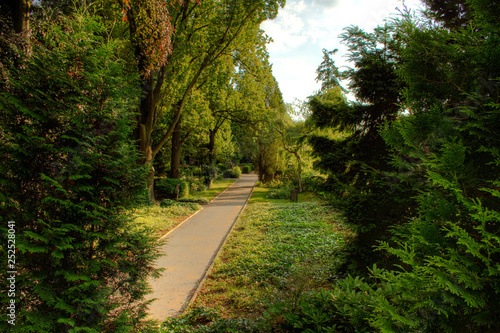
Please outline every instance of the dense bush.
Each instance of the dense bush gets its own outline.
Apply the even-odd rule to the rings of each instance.
[[[290,199],[290,193],[291,191],[294,187],[292,182],[287,182],[289,183],[284,184],[281,182],[276,181],[272,181],[269,187],[272,189],[267,193],[266,197],[270,199]],[[280,185],[276,186],[275,183],[280,183]]]
[[[216,165],[212,164],[213,165],[202,165],[201,170],[201,175],[203,178],[204,184],[209,188],[213,180],[217,180],[222,179],[223,173]]]
[[[155,186],[154,185],[155,191],[155,196],[159,199],[167,197],[173,195],[175,192],[176,185],[180,185],[180,190],[178,194],[179,198],[185,197],[189,195],[190,187],[190,183],[184,180],[179,179],[163,178],[159,178],[161,179],[156,179]]]
[[[224,173],[224,177],[227,178],[240,178],[242,173],[240,168],[238,167],[240,166],[236,166],[231,169],[226,170]]]
[[[196,192],[203,191],[207,189],[207,186],[205,182],[203,181],[206,179],[198,179],[196,180],[191,180],[190,183],[190,193]]]
[[[34,27],[30,54],[21,67],[12,68],[5,89],[1,91],[0,116],[0,211],[5,221],[15,221],[16,241],[16,328],[23,332],[126,332],[140,331],[140,322],[146,315],[147,277],[156,272],[152,263],[157,256],[157,244],[148,232],[131,226],[131,222],[123,212],[123,208],[132,204],[136,196],[145,190],[145,169],[137,166],[138,153],[131,139],[134,115],[131,111],[137,99],[135,79],[126,75],[123,63],[115,58],[121,42],[109,38],[101,19],[77,13],[74,18],[53,20],[46,26]],[[0,293],[2,312],[0,332],[12,331],[6,316],[7,293]],[[0,254],[5,267],[7,241],[1,243]],[[1,228],[2,234],[6,231],[4,223]]]
[[[245,164],[244,166],[243,164],[242,173],[244,174],[248,174],[252,171],[253,167],[251,164]]]
[[[397,72],[406,84],[403,114],[389,122],[379,132],[390,152],[392,169],[365,171],[379,174],[364,185],[365,192],[354,192],[347,183],[345,211],[351,220],[362,219],[365,204],[384,208],[372,215],[374,230],[387,231],[386,219],[396,221],[385,241],[378,244],[378,252],[397,264],[381,269],[374,266],[367,277],[349,277],[339,282],[326,300],[312,309],[285,309],[283,315],[294,328],[309,320],[315,311],[319,319],[329,317],[337,320],[320,323],[316,329],[328,329],[332,324],[343,323],[342,331],[419,332],[496,332],[500,330],[498,321],[500,296],[500,169],[500,138],[496,133],[500,117],[499,84],[500,67],[489,60],[499,58],[498,39],[498,17],[498,4],[468,0],[460,15],[471,29],[448,29],[429,21],[417,21],[407,16],[398,23],[399,35],[405,47],[398,52],[402,60]],[[402,200],[414,200],[415,204],[403,209],[388,204],[388,197],[376,188],[393,191],[396,205]],[[341,185],[344,173],[338,172],[335,177]]]

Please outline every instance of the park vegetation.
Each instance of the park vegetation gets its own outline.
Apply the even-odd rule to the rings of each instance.
[[[271,41],[258,26],[265,20],[274,18],[285,0],[87,0],[21,1],[0,3],[0,211],[2,216],[0,253],[3,266],[15,271],[15,311],[8,310],[12,296],[5,287],[0,296],[2,312],[0,331],[33,332],[407,332],[495,332],[500,330],[500,126],[500,3],[488,0],[424,0],[424,12],[403,11],[370,32],[351,25],[339,38],[347,47],[351,67],[343,70],[335,65],[336,50],[326,50],[316,73],[322,88],[306,101],[284,104],[265,46]],[[257,172],[260,184],[242,218],[237,223],[198,300],[185,315],[154,328],[147,318],[147,279],[160,273],[154,266],[160,243],[159,236],[211,199],[234,179],[248,172]],[[15,229],[15,252],[4,236]],[[299,203],[288,202],[291,189],[299,191]]]
[[[500,272],[500,210],[498,134],[500,85],[499,48],[499,2],[475,0],[438,1],[425,0],[426,9],[424,13],[403,12],[372,31],[363,31],[356,26],[347,27],[339,38],[347,46],[352,67],[343,71],[334,64],[335,51],[324,50],[324,60],[316,71],[323,88],[308,100],[309,111],[304,123],[290,126],[277,128],[284,149],[293,155],[305,134],[315,160],[314,167],[320,176],[306,177],[305,181],[342,213],[342,219],[331,214],[331,223],[345,223],[355,235],[324,264],[321,259],[312,260],[322,268],[309,264],[310,270],[279,273],[291,266],[283,263],[296,255],[280,249],[280,270],[272,271],[266,248],[239,258],[233,247],[246,251],[245,244],[229,244],[215,270],[212,279],[195,307],[182,318],[167,321],[164,327],[183,332],[241,331],[246,332],[495,332],[499,330]],[[299,205],[283,208],[276,204],[269,211],[281,210],[283,218],[291,223],[299,218],[301,227],[307,228],[311,219],[301,215],[303,207]],[[288,239],[300,238],[297,251],[311,244],[321,253],[323,246],[312,239],[301,238],[292,230],[284,237],[281,230],[271,232],[281,236],[279,247],[286,246]],[[315,275],[330,267],[337,263],[327,286],[317,286]],[[254,269],[269,278],[262,281],[246,268],[235,267],[256,262]],[[245,215],[236,227],[236,239],[249,228]],[[285,222],[279,220],[265,225],[268,232]],[[227,280],[226,274],[238,276],[223,290],[219,290]],[[308,280],[312,288],[293,294],[304,285],[303,280]],[[260,247],[268,246],[267,235],[259,239]],[[284,276],[291,278],[284,288],[281,283]],[[323,231],[325,243],[329,238],[327,228]],[[354,102],[347,99],[347,93],[356,96]],[[261,227],[257,219],[250,227]],[[247,295],[256,295],[257,300],[249,300]],[[254,214],[250,207],[246,214]]]

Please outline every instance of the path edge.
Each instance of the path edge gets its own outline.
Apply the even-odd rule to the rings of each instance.
[[[160,237],[159,240],[162,240],[168,236],[174,231],[178,228],[180,227],[186,222],[196,215],[201,211],[202,211],[204,207],[202,206],[201,208],[191,215],[188,216],[182,221],[172,229],[165,234]],[[209,203],[211,203],[223,193],[231,187],[236,181],[235,182],[226,188],[210,201]],[[253,190],[252,188],[252,192],[253,194]]]
[[[252,195],[255,188],[255,184],[251,191],[244,204],[238,213],[231,225],[231,226],[217,249],[214,255],[211,259],[210,263],[202,277],[199,281],[197,287],[189,299],[181,308],[178,314],[174,318],[179,316],[183,314],[188,307],[195,301],[202,287],[208,276],[212,271],[215,262],[218,258],[221,252],[222,247],[226,244],[227,238],[232,231],[240,215],[247,205]]]

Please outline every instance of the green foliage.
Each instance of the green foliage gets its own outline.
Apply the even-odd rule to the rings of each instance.
[[[340,36],[349,49],[348,57],[355,67],[341,72],[330,58],[330,53],[324,52],[325,60],[318,69],[318,77],[327,80],[325,89],[309,99],[309,105],[312,111],[311,121],[321,128],[332,128],[344,134],[335,137],[322,135],[312,135],[309,139],[318,160],[316,166],[329,176],[317,190],[328,193],[334,204],[345,212],[347,220],[358,228],[358,242],[353,248],[353,264],[359,264],[359,268],[363,269],[373,261],[381,259],[370,249],[382,238],[388,238],[387,227],[398,223],[414,204],[412,197],[416,192],[391,174],[397,170],[390,164],[389,149],[379,132],[384,125],[388,126],[397,118],[404,82],[398,77],[396,69],[399,67],[401,42],[396,35],[397,29],[395,25],[386,24],[370,33],[365,32],[356,27],[350,27]],[[340,86],[331,86],[333,74],[339,79],[350,79],[349,88],[359,101],[349,102]]]
[[[130,215],[135,221],[138,226],[148,229],[153,236],[160,237],[177,226],[179,222],[201,209],[201,206],[194,203],[186,204],[170,199],[166,199],[161,201],[159,205],[139,205],[131,208],[125,211],[125,214]]]
[[[253,169],[253,165],[251,164],[245,164],[244,166],[243,164],[242,173],[245,174],[249,174]]]
[[[224,177],[227,178],[240,178],[242,173],[240,168],[238,167],[240,166],[236,166],[232,168],[225,171],[224,173]]]
[[[272,199],[290,199],[290,191],[294,188],[293,183],[289,182],[285,184],[283,184],[282,182],[280,186],[275,186],[272,184],[268,185],[273,189],[268,192],[266,196],[267,198]]]
[[[215,165],[202,165],[201,168],[201,175],[207,180],[211,180],[223,178],[220,176],[225,173],[227,169],[227,167],[224,171],[217,166]]]
[[[185,198],[181,198],[179,201],[181,203],[191,203],[206,204],[210,202],[210,201],[208,198],[204,197],[189,197]]]
[[[498,190],[500,157],[497,147],[500,143],[495,126],[500,118],[498,79],[500,72],[498,65],[488,60],[500,56],[498,47],[492,47],[492,36],[498,36],[498,24],[491,24],[499,14],[486,8],[497,6],[482,1],[452,2],[426,1],[433,4],[431,16],[438,15],[444,26],[418,18],[404,17],[396,23],[397,38],[394,57],[399,65],[390,72],[369,49],[380,46],[369,35],[353,28],[345,36],[357,68],[345,74],[352,79],[351,86],[361,100],[378,105],[393,93],[400,93],[405,99],[402,106],[405,111],[397,119],[388,114],[380,138],[370,137],[387,146],[376,153],[383,163],[373,164],[374,159],[368,160],[363,135],[335,141],[318,137],[313,143],[317,152],[324,154],[319,166],[330,172],[326,187],[338,194],[335,199],[346,213],[347,218],[360,226],[358,240],[370,234],[380,235],[390,228],[392,237],[378,244],[379,264],[388,268],[380,269],[375,264],[366,278],[350,276],[338,282],[331,291],[301,297],[295,307],[285,304],[273,310],[283,330],[353,332],[370,331],[393,332],[498,332],[498,305],[500,301],[500,237],[500,194]],[[333,105],[319,95],[310,101],[322,126],[335,126],[356,131],[356,127],[371,131],[369,118],[380,113],[374,113],[361,120],[342,100],[329,98]],[[390,89],[375,85],[374,76],[363,71],[379,71]],[[379,237],[356,244],[365,248]],[[395,73],[403,80],[404,84],[395,86]],[[323,68],[320,74],[331,79],[332,74]],[[331,66],[332,62],[326,59],[323,66]],[[380,29],[374,36],[385,36]],[[354,127],[346,127],[352,119]],[[362,107],[358,111],[371,109]]]
[[[176,201],[172,199],[162,199],[160,203],[160,207],[169,207],[176,204],[177,201]]]
[[[155,194],[158,198],[162,198],[173,195],[175,192],[176,186],[179,185],[180,189],[178,195],[179,199],[185,197],[189,195],[190,187],[189,182],[179,179],[161,178],[156,180],[155,187]]]
[[[181,333],[208,333],[231,332],[253,332],[257,333],[265,331],[265,324],[263,320],[254,320],[243,318],[224,318],[219,311],[209,308],[197,307],[190,310],[186,313],[177,318],[168,318],[160,328],[160,333],[164,332]]]
[[[122,61],[116,58],[123,42],[109,38],[101,18],[76,13],[73,18],[59,18],[49,24],[36,26],[29,56],[23,65],[10,70],[9,79],[1,93],[0,132],[0,149],[3,157],[0,163],[0,208],[4,219],[16,222],[17,269],[16,286],[16,327],[22,332],[82,332],[139,331],[146,312],[145,294],[149,291],[146,282],[149,275],[158,273],[152,264],[158,255],[156,242],[146,229],[131,227],[134,223],[123,212],[145,189],[144,169],[136,164],[138,155],[131,139],[133,115],[130,111],[138,97],[135,78],[127,75]],[[8,303],[7,294],[1,293],[2,310],[1,331],[9,331],[5,308]],[[7,257],[5,243],[0,245],[2,260]]]
[[[368,279],[350,277],[341,282],[331,296],[345,322],[351,323],[351,329],[367,328],[384,332],[465,332],[498,331],[498,304],[500,300],[499,249],[500,195],[498,191],[500,156],[497,148],[500,142],[492,120],[498,120],[499,113],[497,80],[480,76],[488,71],[493,79],[500,74],[499,67],[483,60],[499,56],[498,49],[489,47],[491,33],[499,29],[469,14],[471,25],[483,28],[478,30],[451,30],[426,22],[401,21],[401,33],[407,44],[402,54],[404,60],[399,72],[408,85],[405,106],[408,111],[397,120],[387,125],[381,133],[385,141],[395,152],[392,163],[397,169],[392,176],[418,190],[414,209],[405,213],[406,223],[393,227],[393,240],[380,243],[378,248],[400,263],[390,270],[378,269],[375,265]],[[469,9],[476,11],[482,8],[479,1],[471,1]],[[428,57],[421,57],[424,49]]]
[[[235,226],[234,232],[229,236],[220,258],[214,265],[212,274],[206,281],[204,291],[199,295],[194,305],[206,308],[219,304],[224,306],[225,317],[245,317],[249,314],[255,317],[277,302],[287,302],[292,308],[303,294],[312,288],[325,284],[334,279],[333,273],[344,258],[340,254],[335,261],[330,260],[335,254],[339,253],[346,241],[344,237],[348,230],[341,224],[339,215],[329,206],[318,202],[302,202],[297,204],[263,203],[250,204]],[[268,323],[279,319],[277,314],[266,319]],[[269,327],[263,332],[272,331]]]

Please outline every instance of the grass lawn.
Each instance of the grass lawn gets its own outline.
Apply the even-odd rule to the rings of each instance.
[[[304,202],[292,203],[288,200],[266,199],[267,188],[256,187],[249,203],[238,220],[195,301],[187,312],[187,317],[190,313],[197,313],[197,318],[206,318],[211,311],[216,310],[219,317],[226,318],[242,318],[253,319],[261,316],[265,310],[280,301],[292,303],[304,293],[319,288],[329,288],[335,277],[335,271],[339,264],[335,254],[345,243],[352,233],[342,222],[337,212],[311,195],[304,194],[302,198]]]
[[[202,206],[193,202],[179,202],[167,207],[160,207],[159,205],[143,206],[130,210],[125,214],[130,214],[135,218],[134,222],[151,229],[160,237],[177,226],[177,225],[202,208]],[[190,197],[194,199],[201,198],[205,198],[211,200],[237,180],[233,180],[228,180],[214,181],[210,189],[205,191],[195,192]]]
[[[144,206],[138,207],[127,212],[127,214],[131,214],[134,219],[134,223],[136,223],[150,229],[159,237],[160,237],[177,226],[181,222],[202,208],[198,203],[178,203],[168,207],[161,207],[158,205]]]
[[[250,204],[257,203],[290,203],[290,199],[271,199],[267,198],[268,193],[274,189],[268,187],[256,186],[249,201]],[[317,198],[315,194],[311,192],[298,193],[298,202],[304,202],[317,201]]]
[[[213,181],[212,185],[211,185],[210,189],[203,191],[195,192],[190,194],[190,197],[195,198],[206,198],[210,201],[212,200],[218,195],[222,192],[228,187],[234,183],[237,179],[225,179],[221,180]]]

